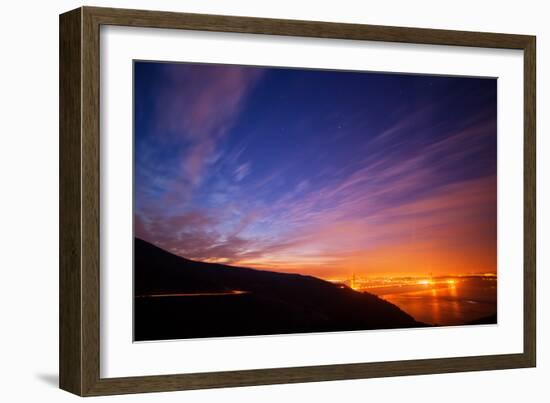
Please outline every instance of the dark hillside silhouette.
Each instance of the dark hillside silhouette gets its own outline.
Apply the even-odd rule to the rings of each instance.
[[[136,341],[193,338],[337,331],[400,328],[424,326],[394,305],[368,293],[363,293],[310,276],[281,273],[188,260],[170,253],[140,239],[135,239],[134,254],[134,284],[135,294],[134,317],[134,336]]]

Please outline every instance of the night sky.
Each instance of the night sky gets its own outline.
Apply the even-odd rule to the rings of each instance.
[[[213,65],[134,62],[135,98],[135,172],[134,223],[136,236],[186,258],[280,271],[304,273],[325,278],[347,276],[352,272],[364,275],[424,275],[496,272],[496,79]]]

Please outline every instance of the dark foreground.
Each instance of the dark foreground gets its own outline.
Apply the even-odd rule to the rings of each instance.
[[[192,261],[173,255],[142,240],[135,239],[135,272],[134,341],[237,336],[401,328],[425,326],[394,305],[372,294],[359,292],[309,276],[287,274]]]

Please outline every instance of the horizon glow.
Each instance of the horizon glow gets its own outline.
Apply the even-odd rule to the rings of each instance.
[[[323,278],[351,275],[378,276],[483,273],[496,273],[496,140],[497,79],[197,64],[146,62],[134,62],[134,133],[135,147],[134,228],[135,236],[188,259],[277,271],[301,273]]]

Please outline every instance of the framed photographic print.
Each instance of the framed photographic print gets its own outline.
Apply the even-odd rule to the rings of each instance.
[[[60,388],[83,396],[530,367],[535,366],[535,36],[517,35],[83,7],[60,16]]]

